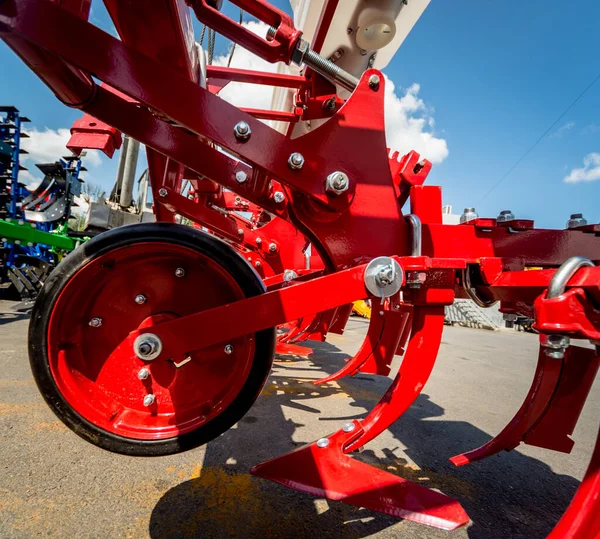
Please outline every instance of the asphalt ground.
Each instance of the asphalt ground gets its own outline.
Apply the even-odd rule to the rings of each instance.
[[[597,379],[573,436],[577,444],[570,456],[526,445],[462,468],[455,468],[447,458],[485,443],[511,419],[527,392],[536,366],[537,336],[513,332],[492,332],[455,327],[446,328],[437,365],[420,398],[396,424],[368,445],[356,458],[459,499],[473,521],[467,528],[445,532],[340,503],[315,498],[249,475],[250,467],[335,431],[348,419],[364,417],[389,385],[390,379],[363,375],[315,388],[310,381],[335,371],[359,348],[367,327],[366,320],[352,318],[344,336],[331,336],[326,343],[316,343],[310,360],[278,359],[261,397],[237,426],[204,447],[178,455],[156,458],[135,458],[109,453],[83,441],[59,422],[40,397],[29,371],[26,343],[28,315],[13,311],[15,305],[0,301],[0,537],[259,537],[312,538],[316,537],[473,538],[544,538],[567,506],[585,472],[599,428],[600,383]]]

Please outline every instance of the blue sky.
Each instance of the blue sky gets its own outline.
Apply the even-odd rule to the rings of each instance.
[[[428,133],[446,142],[449,155],[435,165],[427,183],[443,186],[444,204],[452,204],[457,214],[466,206],[475,206],[481,216],[495,216],[500,210],[511,209],[519,217],[535,219],[539,227],[562,228],[571,212],[583,212],[590,222],[600,222],[600,80],[593,86],[511,174],[484,199],[485,195],[552,123],[599,74],[600,33],[596,30],[600,15],[600,4],[591,0],[578,0],[567,3],[551,0],[461,1],[433,0],[384,73],[394,82],[399,100],[417,87],[420,106],[410,114],[415,118],[426,117]],[[32,130],[68,128],[81,113],[64,107],[6,46],[0,42],[0,103],[14,105],[32,119]],[[90,158],[88,179],[111,189],[117,156],[112,160]],[[92,22],[107,29],[111,27],[101,3],[95,1]],[[225,40],[218,40],[216,54],[225,54],[229,45]],[[564,182],[569,175],[575,179],[599,177],[593,181]],[[288,0],[276,0],[275,4],[289,12]]]

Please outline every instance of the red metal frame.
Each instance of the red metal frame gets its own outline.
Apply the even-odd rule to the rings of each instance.
[[[283,341],[320,335],[335,325],[350,302],[372,296],[364,282],[368,263],[378,256],[393,257],[404,273],[419,272],[426,277],[417,289],[402,281],[402,298],[395,295],[383,302],[383,315],[376,314],[363,347],[346,368],[348,375],[361,368],[385,374],[394,353],[406,349],[402,365],[387,393],[365,419],[321,441],[258,467],[254,472],[299,489],[450,529],[468,520],[457,503],[361,464],[345,456],[382,432],[409,408],[424,386],[436,359],[443,326],[443,307],[458,297],[475,295],[488,301],[500,299],[504,312],[536,312],[536,326],[543,336],[572,336],[597,341],[600,334],[598,268],[584,268],[571,278],[560,296],[548,299],[546,291],[558,267],[575,254],[600,264],[600,228],[596,225],[563,231],[535,229],[532,221],[499,222],[483,218],[458,226],[442,225],[440,188],[422,185],[432,165],[413,151],[402,158],[386,149],[383,108],[385,79],[377,70],[367,70],[349,99],[342,104],[338,97],[327,123],[295,140],[273,130],[255,118],[297,121],[301,113],[240,110],[210,92],[230,80],[298,88],[299,102],[307,105],[306,117],[321,114],[323,100],[331,99],[334,86],[312,71],[302,78],[209,67],[209,90],[199,87],[189,11],[182,0],[162,0],[149,7],[141,0],[105,2],[121,38],[117,39],[88,23],[89,1],[7,0],[0,3],[0,35],[65,104],[83,110],[88,124],[74,127],[74,133],[109,154],[115,149],[118,129],[146,145],[157,218],[166,222],[182,214],[197,223],[210,222],[213,230],[245,252],[251,244],[254,264],[259,256],[272,271],[270,287],[266,294],[168,320],[151,320],[148,327],[133,328],[105,359],[115,363],[132,357],[134,339],[150,330],[164,343],[158,362],[245,337],[263,329],[299,320]],[[598,368],[598,355],[570,347],[562,358],[542,347],[534,384],[523,407],[506,429],[486,446],[454,460],[457,465],[514,447],[521,441],[563,451],[573,445],[569,438]],[[206,202],[217,193],[216,203],[229,207],[220,187],[227,188],[252,204],[277,216],[272,229],[288,220],[292,231],[308,239],[322,258],[325,274],[306,274],[292,286],[284,286],[275,258],[257,247],[257,238],[268,238],[270,228],[220,212],[182,195],[183,178],[189,179]],[[289,17],[263,0],[231,0],[237,5],[276,29],[272,40],[256,36],[209,5],[208,0],[186,0],[201,21],[265,59],[289,63],[301,35]],[[567,537],[574,530],[593,530],[597,520],[598,447],[584,484],[554,535]],[[326,177],[337,170],[349,177],[349,190],[337,195],[326,190]],[[402,216],[402,205],[409,199],[412,216],[420,221],[422,245],[415,253],[415,229]],[[326,3],[315,41],[319,49],[337,3]],[[250,138],[238,139],[233,127],[243,120],[252,129]],[[302,169],[288,167],[288,157],[296,151],[305,157]],[[103,128],[89,132],[90,116]],[[284,193],[283,203],[273,200],[275,189]],[[240,184],[235,177],[243,171],[249,180]],[[467,289],[462,275],[475,276]],[[379,76],[379,84],[368,84],[371,76]],[[73,140],[75,150],[88,142]],[[280,241],[275,251],[282,252],[285,244]]]

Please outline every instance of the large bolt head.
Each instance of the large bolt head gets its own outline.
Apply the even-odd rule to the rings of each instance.
[[[185,276],[185,270],[182,268],[176,268],[175,273],[176,277],[178,277],[180,278]]]
[[[230,344],[227,344],[224,348],[225,353],[229,355],[233,353],[234,349],[234,346]]]
[[[371,75],[368,82],[371,89],[375,90],[379,87],[380,83],[380,77],[377,75]]]
[[[475,209],[476,208],[470,207],[472,208],[465,208],[463,213],[460,217],[460,223],[464,223],[473,220],[477,219],[479,217]]]
[[[501,211],[496,220],[498,224],[499,223],[509,222],[515,220],[515,216],[512,212],[511,210],[504,210],[502,211]]]
[[[567,223],[567,227],[570,229],[573,228],[577,228],[582,226],[586,226],[588,223],[581,213],[577,213],[575,214],[571,214],[570,218]]]
[[[326,192],[332,193],[336,195],[339,195],[345,192],[349,189],[349,178],[345,173],[338,171],[332,173],[327,177],[326,182],[325,188]]]
[[[137,357],[145,361],[150,361],[159,356],[162,350],[162,343],[156,335],[149,333],[145,333],[138,336],[135,340],[133,345],[134,351]]]
[[[235,175],[236,181],[241,184],[245,183],[247,181],[248,177],[247,173],[245,171],[239,170],[241,171],[237,171]]]
[[[395,278],[394,269],[392,265],[388,264],[389,265],[384,265],[380,267],[377,273],[376,278],[376,282],[383,288],[389,286],[394,282]]]
[[[285,200],[285,196],[283,192],[279,191],[276,191],[273,195],[273,199],[275,203],[279,204],[283,202]]]
[[[158,192],[159,196],[163,197],[167,196],[168,193],[166,189],[164,188],[160,188]]]
[[[291,154],[288,160],[288,164],[291,169],[297,170],[301,169],[304,164],[304,159],[303,155],[297,152]]]
[[[251,129],[248,123],[241,121],[236,124],[234,128],[234,134],[237,140],[243,142],[247,141],[251,135]]]
[[[325,448],[329,446],[330,442],[331,441],[327,438],[322,438],[318,440],[316,445],[320,448]]]
[[[138,376],[137,374],[139,380],[146,380],[150,375],[150,373],[149,369],[145,368],[143,368],[138,372]]]
[[[139,305],[145,304],[147,300],[147,299],[144,295],[140,294],[135,296],[135,303]]]
[[[270,243],[268,247],[270,252],[274,253],[277,249],[277,245],[274,243]]]

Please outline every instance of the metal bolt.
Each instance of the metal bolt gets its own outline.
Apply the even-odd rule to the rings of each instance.
[[[568,336],[555,334],[548,335],[540,334],[540,343],[546,350],[548,357],[559,359],[563,358],[566,350],[570,344],[570,339]]]
[[[260,266],[261,268],[261,262],[257,260],[255,263],[255,267],[259,268]]]
[[[262,239],[259,237],[256,238],[256,243],[257,245],[261,245],[262,243]]]
[[[143,380],[147,379],[150,375],[150,371],[146,368],[142,368],[138,373],[137,376],[139,380]]]
[[[168,193],[166,189],[164,188],[160,188],[158,192],[159,196],[163,197],[167,196]]]
[[[135,302],[139,305],[143,305],[145,302],[146,304],[147,298],[143,295],[140,294],[135,296]]]
[[[406,283],[409,288],[417,289],[420,288],[426,279],[426,273],[424,272],[410,271],[412,272],[407,272],[406,279]]]
[[[148,407],[155,403],[155,395],[153,394],[149,394],[144,397],[143,404],[146,407]]]
[[[368,83],[369,83],[369,87],[374,90],[378,89],[380,84],[380,77],[377,75],[370,75]]]
[[[277,245],[274,243],[270,243],[268,247],[269,251],[273,253],[274,252],[277,250]]]
[[[248,178],[247,172],[239,170],[241,171],[237,171],[235,175],[236,181],[241,184],[246,182]]]
[[[137,357],[143,360],[148,361],[152,360],[159,356],[162,350],[162,343],[156,335],[149,333],[145,333],[138,336],[135,340],[133,345],[134,351]]]
[[[182,268],[177,268],[175,271],[175,275],[180,278],[185,276],[185,270]]]
[[[276,191],[273,195],[273,199],[275,203],[279,204],[283,202],[285,200],[285,196],[283,192],[279,191]]]
[[[247,141],[251,135],[251,129],[249,125],[244,121],[240,121],[235,125],[234,130],[235,138],[242,142]]]
[[[332,97],[328,99],[323,103],[323,107],[327,110],[332,111],[336,109],[336,101],[335,97]]]
[[[376,276],[376,280],[379,286],[383,288],[389,286],[394,282],[395,278],[395,274],[393,266],[390,264],[384,265],[380,267],[378,271]]]
[[[342,430],[345,432],[352,432],[355,428],[355,424],[352,422],[348,422],[344,424]]]
[[[100,318],[94,317],[96,318],[92,318],[89,322],[89,326],[96,328],[96,327],[100,327],[102,324],[102,319]]]
[[[294,270],[286,269],[283,274],[283,278],[285,282],[288,282],[298,277],[297,273]]]
[[[233,353],[234,349],[234,346],[230,344],[227,344],[224,348],[225,353],[229,355]]]
[[[384,315],[384,311],[379,311],[379,315],[382,316]]]
[[[571,214],[569,219],[567,223],[567,227],[570,229],[573,228],[577,228],[582,226],[586,226],[588,223],[581,213],[577,213],[575,214]]]
[[[320,448],[324,448],[328,446],[330,444],[330,440],[327,438],[322,438],[318,440],[316,445]]]
[[[297,152],[291,154],[288,160],[288,164],[291,169],[298,170],[302,168],[304,164],[304,159],[303,155]],[[334,101],[334,105],[335,107],[335,103]]]
[[[512,212],[511,210],[502,210],[496,219],[497,224],[498,223],[502,223],[509,222],[515,220],[515,216]]]
[[[479,217],[475,209],[475,208],[470,207],[472,208],[465,208],[463,213],[460,217],[460,223],[464,223],[473,220],[477,219]]]
[[[237,231],[238,235],[243,235],[244,233],[243,229],[239,228]]]
[[[325,191],[338,195],[348,190],[349,186],[349,178],[345,173],[338,171],[331,173],[326,180]]]

